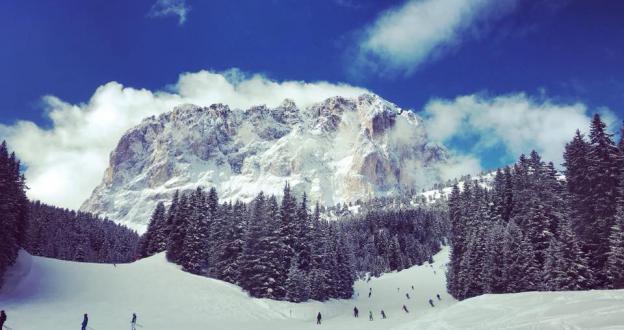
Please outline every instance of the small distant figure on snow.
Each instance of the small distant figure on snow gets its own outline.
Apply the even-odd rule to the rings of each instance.
[[[439,294],[436,294],[437,299],[440,300],[441,300],[441,298]]]
[[[359,311],[356,306],[355,308],[354,306],[353,313],[355,318],[358,318],[359,316]]]
[[[407,299],[410,299],[409,293],[404,294],[406,295]]]
[[[372,311],[369,310],[369,321],[373,321],[373,316]]]
[[[402,308],[406,313],[410,313],[409,312],[407,308],[406,305],[403,305]]]
[[[400,290],[400,288],[397,288],[397,292],[401,291]]]
[[[134,313],[132,314],[131,325],[131,330],[136,330],[136,327],[137,317],[136,313]]]
[[[320,325],[321,323],[322,317],[320,311],[317,315],[317,324]]]
[[[0,328],[1,330],[4,326],[5,321],[6,323],[7,317],[7,316],[4,310],[0,311]]]
[[[368,298],[371,298],[372,293],[373,292],[369,291],[368,296]]]
[[[386,319],[386,315],[383,309],[382,309],[380,313],[381,313],[382,319]]]
[[[414,285],[413,286],[412,284],[411,289],[414,290]]]
[[[81,330],[86,330],[88,323],[88,317],[87,313],[85,313],[83,319],[82,323],[82,327]]]
[[[429,304],[430,302],[431,307],[435,307],[435,306],[432,299],[429,299]]]

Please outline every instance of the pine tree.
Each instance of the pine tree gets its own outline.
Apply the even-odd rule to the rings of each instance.
[[[240,276],[240,283],[242,287],[249,291],[251,295],[255,297],[278,298],[283,298],[285,294],[283,286],[285,281],[280,281],[281,261],[278,254],[273,245],[274,237],[266,201],[264,194],[260,193],[255,199],[252,205],[252,210],[248,220],[249,221],[245,235],[245,244],[243,249],[242,262],[242,266]],[[282,276],[286,278],[287,274]]]
[[[620,183],[618,189],[618,196],[616,200],[616,213],[614,219],[614,224],[612,225],[608,241],[609,249],[607,256],[606,273],[609,288],[618,289],[624,288],[624,231],[624,172],[620,174]],[[621,140],[619,144],[623,144]]]
[[[210,226],[210,219],[211,215],[205,205],[205,196],[200,187],[190,196],[190,210],[187,222],[187,229],[183,241],[181,253],[179,260],[179,264],[187,271],[196,274],[203,274],[208,266],[209,249],[208,241]]]
[[[167,259],[172,262],[178,263],[182,254],[187,228],[188,219],[190,215],[190,209],[189,198],[187,194],[182,194],[179,200],[174,214],[170,214],[171,221],[169,238],[167,246]]]
[[[167,236],[167,212],[163,202],[159,202],[150,221],[150,226],[154,226],[153,227],[147,250],[149,255],[162,252],[166,250]],[[148,232],[151,230],[148,226]]]
[[[560,229],[558,237],[551,240],[544,269],[544,276],[546,280],[543,289],[554,291],[563,290],[580,290],[584,288],[589,284],[590,278],[590,274],[585,257],[581,249],[576,236],[573,232],[569,223],[565,218],[559,224]]]
[[[540,269],[535,265],[533,248],[530,242],[523,234],[521,229],[512,220],[506,227],[504,246],[504,265],[506,265],[504,272],[504,276],[506,284],[505,293],[520,292],[534,290],[538,287],[537,282],[539,274],[541,274]]]
[[[605,269],[609,250],[608,239],[611,228],[614,223],[614,217],[616,210],[616,200],[618,196],[618,188],[620,171],[619,167],[620,163],[619,152],[612,139],[610,134],[605,131],[606,126],[597,113],[592,120],[590,131],[590,140],[589,163],[587,170],[589,174],[589,195],[593,208],[589,224],[592,228],[584,242],[589,254],[590,267],[595,270],[594,283],[597,287],[604,287],[608,285]]]
[[[590,237],[591,226],[589,224],[593,210],[589,192],[590,184],[587,170],[589,166],[589,155],[590,147],[581,133],[577,130],[573,139],[566,145],[564,155],[565,162],[563,165],[565,168],[566,185],[568,194],[567,203],[570,213],[572,227],[583,243]]]
[[[7,268],[17,260],[18,253],[20,246],[24,243],[26,236],[26,230],[28,215],[28,201],[25,195],[25,179],[20,173],[20,163],[16,158],[14,153],[9,155],[6,143],[3,141],[0,145],[0,288],[2,285],[2,277]]]
[[[165,224],[165,214],[166,210],[163,203],[159,202],[156,207],[150,219],[147,230],[143,235],[139,243],[138,252],[139,257],[144,258],[152,255],[155,253],[163,251],[158,251],[158,240],[164,239],[166,238],[157,236],[157,234]]]
[[[292,261],[289,269],[288,276],[287,280],[285,284],[285,288],[287,293],[286,296],[287,300],[294,302],[300,302],[307,301],[310,296],[310,284],[309,279],[306,273],[299,267],[300,262],[296,256]]]

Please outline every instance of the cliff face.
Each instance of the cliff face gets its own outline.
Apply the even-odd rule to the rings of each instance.
[[[257,106],[246,110],[230,109],[227,105],[217,104],[206,107],[184,105],[160,116],[148,118],[125,134],[111,154],[109,166],[101,183],[82,206],[81,210],[98,213],[142,231],[145,227],[157,202],[162,201],[168,202],[175,190],[189,190],[198,187],[216,187],[221,198],[249,200],[260,191],[279,195],[286,180],[298,194],[306,192],[311,200],[328,205],[347,201],[399,194],[406,189],[419,189],[439,180],[437,167],[445,162],[447,157],[444,148],[429,143],[421,119],[411,112],[403,110],[375,95],[365,94],[355,99],[334,97],[304,109],[299,109],[292,101],[286,100],[280,106],[270,109],[264,106]]]

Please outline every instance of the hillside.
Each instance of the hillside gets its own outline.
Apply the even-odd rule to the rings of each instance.
[[[107,265],[69,262],[31,256],[22,251],[18,262],[8,274],[7,284],[0,293],[0,307],[7,311],[9,318],[7,324],[17,330],[60,330],[79,326],[84,312],[90,313],[90,325],[94,330],[128,328],[131,313],[137,312],[142,329],[296,329],[317,329],[314,319],[319,310],[323,315],[323,329],[543,329],[617,329],[624,321],[621,310],[624,299],[624,291],[607,291],[532,293],[501,295],[486,295],[457,303],[445,293],[444,265],[448,256],[448,248],[434,256],[434,263],[415,267],[396,273],[386,274],[369,282],[359,281],[355,284],[356,297],[350,300],[336,300],[323,303],[311,302],[298,304],[250,298],[236,286],[219,281],[191,275],[166,262],[163,254],[129,264]],[[352,318],[353,305],[360,309],[360,319]],[[383,307],[389,318],[382,321],[378,312]],[[400,311],[403,303],[410,309],[410,315]],[[374,321],[368,321],[368,310],[374,311]],[[427,302],[431,296],[437,307],[431,308]],[[436,302],[435,293],[441,293],[442,301]],[[367,298],[370,287],[373,295]],[[406,291],[410,296],[409,301],[405,296]]]

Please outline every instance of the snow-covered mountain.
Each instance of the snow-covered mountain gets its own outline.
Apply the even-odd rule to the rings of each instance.
[[[169,200],[175,190],[216,187],[221,198],[248,200],[261,191],[279,195],[284,184],[287,180],[297,193],[306,192],[312,200],[328,205],[373,197],[398,195],[407,190],[420,189],[440,180],[439,167],[446,163],[448,157],[444,147],[429,142],[422,120],[411,111],[406,111],[375,95],[365,94],[357,98],[333,97],[301,110],[289,99],[276,108],[257,106],[246,110],[230,109],[227,105],[217,104],[206,107],[184,105],[160,116],[148,118],[125,134],[111,154],[109,166],[101,183],[82,206],[81,210],[100,214],[140,230],[144,229],[149,217],[157,202]]]

